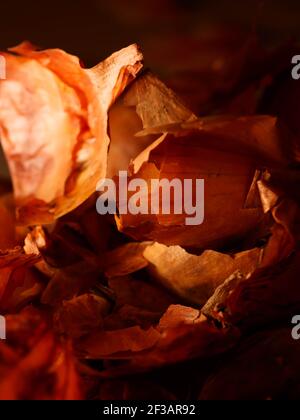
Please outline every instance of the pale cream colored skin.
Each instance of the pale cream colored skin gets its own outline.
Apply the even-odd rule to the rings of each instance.
[[[5,54],[7,65],[7,78],[0,81],[0,135],[11,173],[17,205],[23,212],[21,217],[23,224],[35,224],[52,221],[77,207],[95,192],[97,182],[106,175],[109,138],[107,131],[108,109],[141,68],[142,55],[135,44],[116,53],[90,70],[82,68],[78,58],[70,55],[61,50],[53,50],[37,51],[27,42],[11,50],[19,55]]]

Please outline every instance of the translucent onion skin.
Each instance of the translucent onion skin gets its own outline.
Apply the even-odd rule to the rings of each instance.
[[[12,177],[17,206],[19,223],[29,225],[43,223],[49,223],[77,207],[89,197],[95,190],[97,182],[106,175],[107,155],[109,140],[107,132],[107,117],[108,109],[124,89],[135,77],[141,68],[142,55],[135,44],[116,53],[93,68],[83,69],[78,58],[58,49],[38,51],[30,44],[24,43],[4,54],[7,65],[7,79],[0,82],[0,131],[2,144]]]
[[[204,223],[190,227],[185,223],[187,214],[162,214],[121,214],[117,219],[119,229],[138,241],[156,241],[163,244],[203,249],[229,246],[255,232],[268,231],[268,215],[264,214],[259,198],[257,186],[257,171],[267,165],[285,165],[285,158],[281,151],[281,139],[275,118],[266,116],[240,117],[238,118],[222,117],[200,120],[144,131],[146,135],[161,130],[163,136],[135,159],[131,167],[131,179],[142,178],[149,184],[151,179],[183,180],[192,178],[194,187],[196,179],[204,179],[205,190],[204,201]],[[152,199],[149,193],[148,202]]]

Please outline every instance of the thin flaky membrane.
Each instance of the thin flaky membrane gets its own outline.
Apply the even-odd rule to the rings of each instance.
[[[135,44],[117,52],[91,69],[83,69],[78,58],[58,49],[39,51],[28,43],[23,43],[4,55],[7,65],[7,79],[0,82],[0,130],[2,143],[12,178],[17,206],[19,223],[29,225],[50,222],[76,208],[93,193],[99,180],[105,177],[109,139],[107,132],[107,113],[110,106],[141,69],[142,55]]]
[[[174,198],[171,194],[171,212],[164,213],[161,205],[158,213],[137,214],[121,213],[116,219],[119,230],[140,241],[155,241],[168,245],[177,245],[202,249],[222,247],[246,237],[254,228],[259,230],[261,225],[268,230],[268,222],[262,210],[257,187],[257,174],[259,169],[268,166],[286,166],[287,160],[283,146],[284,141],[275,118],[267,116],[252,116],[235,118],[223,116],[147,129],[139,134],[152,134],[161,135],[132,161],[129,172],[130,180],[141,179],[148,184],[147,204],[151,203],[151,184],[153,179],[158,181],[179,179],[183,185],[184,180],[189,179],[194,183],[194,195],[196,180],[204,180],[204,222],[191,226],[186,223],[187,213],[176,214],[173,208]]]
[[[136,159],[142,152],[155,143],[155,140],[161,135],[154,132],[147,135],[139,136],[138,133],[144,130],[151,130],[155,127],[164,125],[187,122],[197,119],[194,113],[187,108],[180,98],[157,77],[148,70],[139,75],[126,91],[125,91],[111,108],[109,112],[109,131],[111,140],[108,157],[108,177],[116,176],[120,170],[127,170],[131,161]]]
[[[255,325],[273,322],[277,320],[292,317],[299,307],[299,289],[297,281],[297,273],[299,269],[297,246],[299,239],[299,205],[291,193],[292,188],[288,184],[288,172],[284,183],[286,187],[282,190],[276,185],[274,174],[266,172],[259,184],[260,195],[265,211],[271,213],[274,223],[271,230],[272,234],[264,249],[261,264],[251,275],[246,276],[240,271],[233,274],[221,285],[216,290],[203,309],[205,315],[216,319],[222,323],[235,323],[240,325],[244,328]]]
[[[125,244],[106,254],[104,271],[108,278],[125,276],[146,268],[151,277],[158,281],[162,286],[171,291],[177,296],[188,302],[199,305],[204,305],[214,292],[217,287],[225,281],[227,277],[239,270],[246,276],[253,273],[260,265],[262,260],[263,250],[259,248],[252,249],[231,255],[209,250],[204,251],[201,255],[194,255],[187,252],[179,246],[167,246],[159,243],[143,242]]]
[[[100,358],[107,359],[118,359],[124,362],[120,365],[112,365],[98,375],[102,377],[116,377],[146,371],[168,365],[198,358],[214,357],[227,351],[235,345],[239,338],[239,331],[235,328],[219,330],[212,326],[203,319],[197,316],[199,312],[191,308],[180,305],[172,305],[167,310],[157,325],[146,330],[136,327],[101,333],[83,338],[77,347],[84,357],[94,359]]]

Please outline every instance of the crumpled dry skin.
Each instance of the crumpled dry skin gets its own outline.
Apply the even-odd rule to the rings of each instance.
[[[298,203],[282,194],[277,196],[277,199],[270,211],[275,221],[275,223],[271,230],[272,234],[271,238],[269,240],[264,252],[264,257],[262,262],[262,266],[270,266],[289,257],[296,248],[300,237],[299,223],[300,209]]]
[[[117,219],[119,229],[137,240],[146,240],[155,241],[169,245],[178,245],[204,249],[224,246],[244,237],[254,229],[259,231],[259,225],[264,224],[266,234],[268,230],[267,222],[268,216],[264,217],[262,210],[255,205],[250,206],[247,197],[258,167],[268,164],[286,166],[287,160],[285,155],[283,139],[279,133],[275,118],[258,116],[235,119],[231,118],[221,118],[204,120],[178,125],[158,128],[157,132],[171,132],[164,135],[135,159],[132,166],[133,176],[129,179],[142,178],[150,184],[150,179],[193,179],[204,179],[205,189],[205,207],[204,224],[193,226],[185,226],[186,214],[178,215],[174,214],[172,201],[170,215],[162,214],[161,207],[158,215],[139,215],[122,214]],[[150,204],[150,195],[147,199]]]
[[[16,268],[20,266],[31,266],[38,262],[40,259],[40,255],[32,254],[26,254],[22,248],[20,247],[16,247],[12,249],[5,251],[0,251],[0,269],[10,267]]]
[[[41,334],[45,333],[48,327],[47,318],[41,311],[32,306],[27,306],[17,313],[6,315],[6,325],[7,331],[5,343],[9,346],[14,348],[18,353],[24,353],[28,352],[39,338]]]
[[[15,269],[9,268],[0,269],[0,309],[1,313],[14,312],[19,310],[27,304],[31,303],[39,297],[44,289],[44,284],[38,273],[29,268],[23,266]]]
[[[240,315],[240,322],[248,324],[252,322],[247,319],[248,311],[247,306],[252,299],[260,299],[259,295],[260,293],[258,288],[254,291],[258,284],[254,287],[254,283],[259,281],[258,279],[269,276],[270,285],[267,280],[264,289],[268,291],[268,298],[272,304],[276,302],[276,295],[272,277],[277,277],[279,264],[284,262],[293,255],[297,248],[299,241],[299,204],[287,194],[291,186],[283,191],[274,182],[272,175],[266,172],[262,180],[258,181],[258,186],[262,203],[265,213],[271,213],[275,223],[271,229],[271,236],[263,250],[262,259],[258,270],[246,276],[240,271],[235,272],[223,283],[217,288],[202,310],[205,315],[223,323],[225,314],[225,322],[231,319],[231,315],[226,314],[227,306],[231,299],[231,295],[236,296],[240,293],[245,293],[246,300],[243,308],[243,302],[238,302],[239,307],[238,311]],[[261,312],[265,311],[267,319],[273,319],[285,314],[291,298],[289,294],[283,293],[282,298],[282,306],[278,306],[278,315],[275,309],[271,316],[269,313],[270,307],[267,306],[267,301],[264,301],[266,305],[265,310],[262,302],[259,303]],[[247,287],[254,288],[248,296]],[[296,290],[293,289],[295,293],[292,299],[298,299]],[[261,319],[264,315],[260,313]],[[250,306],[255,304],[253,301]],[[252,307],[251,311],[255,309]]]
[[[179,305],[170,306],[157,325],[144,330],[139,327],[124,328],[120,330],[104,331],[88,336],[79,342],[78,348],[79,352],[89,358],[117,359],[124,360],[123,366],[109,369],[103,373],[102,377],[116,376],[141,371],[145,371],[162,366],[196,358],[209,358],[226,351],[238,340],[239,335],[237,330],[218,330],[214,327],[209,325],[204,319],[200,318],[200,312],[191,308]]]
[[[111,308],[110,302],[103,298],[94,294],[88,293],[75,297],[69,300],[64,300],[61,306],[58,306],[54,314],[54,322],[56,330],[60,333],[76,339],[83,335],[85,335],[102,328],[104,318],[109,312]]]
[[[226,303],[229,296],[232,292],[237,286],[239,284],[247,278],[240,272],[236,271],[226,279],[223,283],[218,286],[211,297],[207,301],[203,307],[201,308],[201,312],[203,316],[212,321],[219,323],[219,325],[226,326],[226,322],[224,320],[224,311],[226,308]]]
[[[299,363],[299,357],[300,345],[299,340],[293,340],[291,336],[291,327],[281,327],[283,328],[273,329],[257,333],[246,340],[223,365],[218,367],[216,371],[208,378],[200,393],[199,399],[204,400],[298,400],[300,396],[299,379],[300,366]]]
[[[164,287],[170,290],[177,296],[193,304],[202,305],[208,300],[218,286],[224,282],[231,274],[238,270],[246,276],[253,273],[260,265],[262,260],[263,250],[258,248],[231,255],[219,253],[212,250],[206,250],[199,256],[190,254],[179,246],[167,246],[158,243],[143,242],[139,243],[130,243],[122,246],[106,254],[105,259],[105,273],[107,277],[120,276],[124,276],[133,273],[146,267],[151,277],[155,279]]]
[[[189,254],[178,246],[168,247],[157,243],[145,249],[144,255],[149,263],[149,270],[152,276],[158,280],[162,285],[173,291],[177,295],[189,302],[202,306],[213,293],[216,288],[231,274],[239,269],[245,276],[254,272],[260,264],[262,251],[258,248],[233,255],[222,254],[211,250],[206,250],[199,256]]]
[[[163,312],[157,309],[156,305],[150,309],[144,309],[140,306],[127,304],[114,308],[113,312],[107,316],[104,320],[104,329],[108,331],[112,331],[119,330],[126,328],[138,326],[145,330],[149,329],[153,325],[157,324]]]
[[[137,355],[132,361],[132,369],[151,369],[188,360],[199,358],[205,360],[215,357],[230,350],[237,342],[239,338],[239,331],[234,329],[224,330],[217,330],[204,321],[190,325],[182,325],[165,330],[161,339],[157,346],[149,350],[143,354]]]
[[[79,341],[78,346],[79,353],[88,358],[121,359],[131,359],[137,353],[157,345],[161,339],[161,335],[166,328],[171,328],[191,324],[196,321],[199,316],[199,311],[178,305],[171,305],[166,311],[158,324],[157,322],[145,329],[138,325],[126,327],[124,325],[119,329],[108,329],[88,334]]]
[[[248,279],[240,283],[232,292],[229,296],[226,302],[224,314],[226,321],[245,328],[262,325],[281,320],[289,320],[300,311],[300,306],[299,270],[300,266],[299,252],[296,252],[288,258],[271,266],[262,268],[258,270]]]
[[[157,312],[162,314],[168,307],[178,299],[151,279],[144,274],[139,276],[126,276],[116,277],[109,279],[108,284],[114,294],[117,308],[126,305],[135,306],[141,309]]]
[[[41,302],[46,305],[55,306],[60,305],[65,300],[69,300],[89,291],[91,288],[96,286],[101,277],[101,259],[96,255],[82,236],[77,230],[69,229],[70,226],[62,222],[58,222],[51,233],[39,226],[30,231],[25,239],[25,244],[24,248],[28,258],[33,256],[37,259],[35,268],[46,277],[47,282],[41,297]],[[72,228],[76,228],[80,225],[78,223]]]
[[[137,326],[147,329],[152,326],[157,324],[160,318],[170,305],[178,302],[178,298],[170,293],[165,289],[144,275],[136,275],[135,277],[129,276],[116,277],[109,279],[108,286],[113,293],[111,297],[115,303],[113,310],[104,320],[104,328],[107,330],[115,330]]]
[[[135,272],[144,268],[148,266],[148,262],[144,256],[144,252],[147,248],[153,244],[150,242],[143,242],[139,243],[133,242],[121,246],[105,254],[104,259],[104,269],[105,275],[109,278],[124,276]]]
[[[41,259],[40,255],[34,254],[32,253],[26,254],[21,247],[17,247],[4,251],[0,251],[0,309],[1,313],[14,312],[19,310],[27,304],[35,300],[39,296],[40,296],[44,288],[43,280],[37,271],[36,273],[33,268]]]
[[[29,232],[25,239],[25,243],[24,250],[28,253],[32,253],[38,255],[43,258],[47,265],[56,268],[66,268],[79,263],[84,262],[88,263],[91,267],[99,267],[100,263],[96,255],[87,242],[85,237],[81,234],[79,222],[69,224],[59,220],[52,229],[50,234],[47,229],[40,226],[37,226]]]
[[[298,190],[294,188],[294,182],[297,182],[299,174],[287,169],[278,171],[277,170],[265,171],[257,182],[260,198],[264,212],[271,215],[274,223],[271,229],[271,235],[265,248],[261,267],[271,266],[289,257],[297,247],[300,238],[299,215],[300,217],[299,198]]]
[[[109,139],[107,133],[107,113],[110,106],[141,68],[142,56],[135,44],[116,53],[92,69],[82,69],[78,58],[58,49],[38,51],[28,43],[24,43],[10,50],[15,54],[4,54],[7,64],[7,79],[0,82],[0,121],[2,145],[6,155],[12,177],[18,210],[19,221],[24,224],[48,223],[77,207],[93,193],[99,180],[105,177]]]
[[[210,148],[222,151],[225,151],[240,155],[250,154],[258,164],[286,164],[291,157],[287,148],[286,141],[292,140],[278,121],[275,117],[266,115],[242,116],[236,117],[226,115],[222,116],[212,116],[195,119],[177,124],[167,124],[159,126],[145,128],[139,135],[166,133],[172,134],[176,137],[198,135],[200,144],[199,147]]]
[[[151,348],[157,343],[160,337],[159,333],[155,328],[151,327],[147,330],[143,330],[140,326],[133,326],[135,327],[123,328],[119,330],[107,331],[100,331],[84,338],[79,344],[79,350],[85,357],[95,359],[116,359],[131,358],[134,353],[146,350],[146,349]]]
[[[159,126],[189,121],[196,119],[196,117],[182,102],[171,89],[170,89],[153,74],[149,70],[138,77],[111,108],[109,114],[109,131],[111,140],[108,158],[108,177],[116,176],[120,170],[127,170],[131,161],[158,138],[159,134],[153,134],[138,137],[137,133],[145,129],[152,129]]]
[[[7,316],[7,341],[0,341],[0,353],[5,358],[1,358],[0,367],[1,372],[0,387],[0,400],[18,400],[22,399],[37,400],[52,399],[63,400],[82,399],[82,394],[79,377],[77,372],[76,363],[70,343],[60,343],[48,329],[47,322],[39,312],[28,308],[19,314],[12,316]],[[23,345],[25,341],[28,345]]]
[[[78,263],[66,268],[52,270],[53,272],[47,285],[41,297],[41,302],[48,305],[55,306],[66,299],[70,299],[85,292],[96,284],[99,279],[99,272],[84,262],[82,263]]]

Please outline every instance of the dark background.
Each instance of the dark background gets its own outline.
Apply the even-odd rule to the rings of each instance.
[[[145,1],[133,0],[129,1],[117,0],[56,0],[41,2],[36,0],[16,1],[1,1],[0,11],[1,17],[0,23],[1,27],[0,50],[14,45],[26,39],[44,48],[59,47],[80,56],[87,65],[92,65],[112,52],[134,42],[139,43],[142,47],[147,61],[155,70],[166,72],[166,64],[179,58],[185,60],[184,49],[194,47],[195,58],[197,53],[197,42],[213,33],[215,27],[225,26],[233,29],[238,26],[245,31],[250,31],[255,21],[259,33],[267,43],[298,35],[300,31],[300,1],[274,0],[265,1],[249,0],[236,1],[156,0]],[[179,46],[178,53],[179,57],[174,57],[175,46]]]

